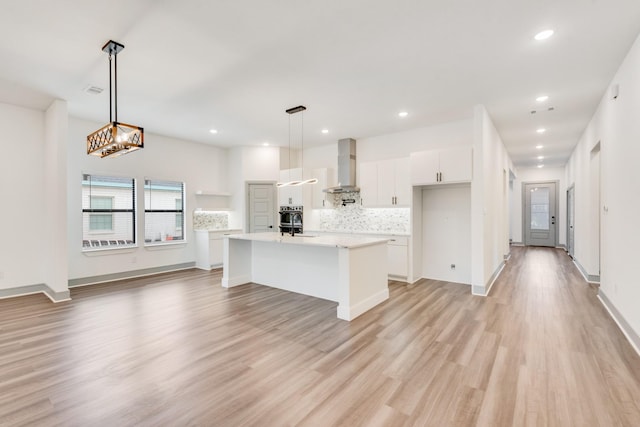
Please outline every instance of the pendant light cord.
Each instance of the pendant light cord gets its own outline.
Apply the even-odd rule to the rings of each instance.
[[[291,162],[291,115],[289,115],[289,121],[288,126],[289,124],[288,139],[289,148],[288,152],[288,156],[289,182],[291,182],[291,171],[292,167]]]
[[[109,64],[108,62],[109,70],[109,92],[110,96],[109,105],[109,112],[110,122],[113,122],[113,115],[115,112],[115,121],[118,122],[117,101],[117,95],[118,91],[117,86],[117,53],[112,55],[113,54],[109,53]],[[114,83],[115,88],[115,97],[113,94],[112,87],[112,83]],[[114,77],[116,78],[112,78],[112,61],[113,59]]]
[[[112,122],[112,114],[113,110],[112,101],[113,96],[112,93],[112,56],[113,55],[109,54],[109,60],[108,64],[109,70],[109,97],[110,95],[109,102],[109,122]]]
[[[115,106],[115,120],[117,123],[118,119],[118,103],[117,99],[118,95],[117,72],[117,51],[114,57],[114,72],[115,96],[115,102],[114,100]]]

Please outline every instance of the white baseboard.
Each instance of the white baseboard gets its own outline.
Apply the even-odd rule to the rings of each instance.
[[[41,293],[48,297],[52,302],[57,303],[71,300],[69,291],[57,292],[55,291],[45,284],[39,284],[35,285],[31,285],[20,287],[5,289],[0,289],[0,299],[13,298]]]
[[[488,285],[483,286],[479,286],[473,285],[472,288],[472,294],[478,296],[488,296],[495,282],[505,267],[506,265],[506,261],[502,261],[492,275],[488,281]]]
[[[598,291],[598,298],[609,313],[638,355],[640,356],[640,337],[631,327],[622,315],[615,307],[601,289]]]
[[[600,284],[600,276],[593,275],[589,275],[587,272],[575,257],[571,259],[576,266],[581,274],[588,283],[599,284]]]
[[[221,282],[223,287],[228,288],[241,285],[246,284],[251,282],[251,276],[247,275],[243,276],[238,276],[230,278],[225,278],[223,277]]]
[[[377,293],[354,305],[347,307],[340,305],[337,308],[337,317],[343,320],[351,321],[365,312],[388,299],[389,297],[389,291],[388,288]]]
[[[150,268],[103,275],[83,278],[71,279],[68,282],[69,288],[103,283],[126,279],[130,279],[148,276],[163,273],[179,271],[194,268],[196,264],[193,262],[188,262],[186,263]]]

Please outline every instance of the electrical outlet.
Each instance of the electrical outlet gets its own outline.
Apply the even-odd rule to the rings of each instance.
[[[451,264],[450,267],[451,270],[455,270],[456,266],[455,264]]]

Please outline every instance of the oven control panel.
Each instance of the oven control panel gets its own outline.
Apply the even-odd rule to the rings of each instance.
[[[301,206],[280,206],[280,212],[301,212],[303,211],[303,207]]]

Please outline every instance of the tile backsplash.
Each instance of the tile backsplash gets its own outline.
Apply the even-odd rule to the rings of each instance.
[[[229,213],[224,211],[194,211],[193,216],[193,229],[196,230],[219,230],[217,229],[225,230],[229,228]]]
[[[335,198],[334,209],[326,209],[320,211],[320,231],[349,232],[360,232],[390,234],[410,234],[410,208],[365,208],[360,205],[360,200],[359,193],[344,193],[334,195]],[[342,205],[341,199],[354,199],[356,203]]]

